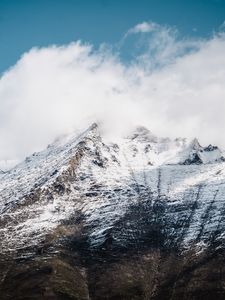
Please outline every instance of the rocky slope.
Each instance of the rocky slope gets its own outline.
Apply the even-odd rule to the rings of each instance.
[[[118,299],[225,299],[225,266],[224,262],[225,234],[225,166],[223,154],[216,146],[201,147],[197,140],[158,138],[145,128],[139,127],[130,135],[113,143],[105,142],[101,137],[97,125],[95,123],[82,134],[62,137],[40,153],[35,153],[10,171],[0,172],[0,299]]]

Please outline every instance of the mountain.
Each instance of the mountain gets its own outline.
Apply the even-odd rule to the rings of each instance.
[[[43,151],[32,155],[9,171],[0,173],[0,300],[45,299],[110,300],[151,299],[155,300],[206,299],[224,299],[225,295],[225,168],[223,153],[217,146],[202,147],[197,140],[159,138],[143,127],[138,127],[129,135],[112,142],[106,142],[100,133],[98,125],[94,124],[84,132],[61,137]]]

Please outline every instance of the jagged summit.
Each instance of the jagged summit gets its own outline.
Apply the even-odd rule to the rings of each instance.
[[[11,203],[13,204],[26,194],[30,188],[37,187],[52,181],[58,176],[64,172],[65,168],[69,167],[72,160],[77,153],[83,151],[86,144],[91,141],[92,142],[100,138],[96,123],[90,126],[90,127],[80,134],[70,134],[57,139],[44,150],[40,152],[36,152],[7,172],[5,172],[1,178],[0,185],[1,198],[0,207],[1,207],[5,199],[6,204]],[[14,191],[8,188],[9,184],[14,187]]]
[[[192,140],[187,148],[188,156],[184,162],[184,164],[193,164],[193,163],[198,164],[202,164],[225,161],[221,150],[216,146],[214,146],[210,145],[206,147],[202,147],[199,143],[199,142],[196,138]]]
[[[1,171],[0,190],[1,194],[0,209],[7,209],[12,205],[20,201],[20,198],[34,188],[50,184],[67,169],[70,168],[71,162],[78,153],[84,153],[89,151],[93,151],[93,155],[97,153],[105,152],[106,156],[102,161],[98,160],[92,160],[96,164],[104,165],[110,164],[108,156],[113,156],[113,163],[118,162],[126,156],[131,154],[137,165],[141,166],[143,158],[140,157],[144,154],[149,166],[155,167],[163,165],[183,165],[215,163],[225,161],[221,151],[218,147],[210,145],[205,148],[200,145],[197,139],[189,141],[186,139],[177,139],[173,140],[166,138],[158,138],[150,132],[147,128],[140,126],[135,129],[133,133],[121,140],[119,145],[112,143],[108,146],[102,142],[102,140],[97,123],[94,123],[84,131],[80,133],[70,134],[57,139],[44,150],[38,153],[34,153],[29,157],[12,169],[6,172]],[[124,153],[123,157],[120,153]]]
[[[198,139],[189,140],[185,138],[177,138],[173,140],[169,138],[164,138],[158,137],[151,132],[150,130],[143,126],[137,126],[128,136],[124,137],[124,144],[128,139],[128,143],[138,143],[149,144],[144,151],[152,151],[153,156],[163,156],[164,160],[158,159],[160,163],[182,163],[186,164],[190,163],[210,163],[224,160],[222,152],[217,146],[212,146],[211,144],[205,148],[200,145]],[[69,156],[73,154],[72,148],[84,139],[90,138],[91,139],[101,139],[99,127],[98,123],[93,123],[85,130],[78,132],[67,134],[59,137],[51,144],[49,144],[47,148],[40,152],[36,152],[25,159],[25,161],[20,163],[7,171],[6,168],[2,169],[0,167],[0,174],[20,172],[20,169],[26,166],[30,168],[33,163],[40,164],[42,159],[51,156],[58,156],[59,153],[65,151],[68,155],[60,155],[65,163]],[[14,162],[9,162],[9,165],[16,163]],[[116,144],[112,140],[112,144]]]

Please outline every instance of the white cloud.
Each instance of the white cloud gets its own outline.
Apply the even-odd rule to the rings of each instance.
[[[156,23],[152,22],[144,22],[140,23],[135,26],[129,30],[128,30],[127,34],[142,33],[152,32],[152,31],[156,30],[161,27],[161,26]]]
[[[96,120],[102,122],[104,129],[111,134],[118,134],[125,131],[135,124],[142,124],[148,126],[154,133],[173,137],[178,136],[199,137],[203,144],[212,143],[225,147],[225,139],[223,135],[225,128],[225,84],[225,36],[222,32],[208,40],[195,41],[178,39],[174,30],[162,28],[157,30],[159,40],[164,41],[164,46],[157,42],[156,36],[146,41],[148,45],[144,52],[130,64],[124,63],[115,55],[101,46],[99,51],[94,51],[91,45],[78,42],[61,47],[35,48],[27,53],[9,70],[0,78],[0,160],[9,159],[22,159],[27,155],[44,147],[59,135],[78,127],[87,125]],[[154,46],[154,57],[148,47],[152,42]]]

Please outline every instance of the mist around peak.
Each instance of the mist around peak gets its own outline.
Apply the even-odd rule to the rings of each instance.
[[[214,144],[224,148],[225,144],[223,134],[225,127],[224,111],[225,107],[225,90],[224,86],[225,78],[225,37],[224,32],[220,32],[204,40],[191,39],[180,37],[176,30],[168,27],[150,22],[143,22],[128,30],[118,45],[101,45],[97,50],[90,44],[79,41],[62,46],[51,46],[44,48],[33,48],[22,56],[17,63],[4,73],[0,80],[0,162],[20,161],[34,152],[42,150],[57,137],[87,127],[94,122],[101,124],[102,133],[111,140],[129,134],[134,127],[139,125],[149,128],[154,135],[172,138],[181,137],[198,138],[200,143],[204,145]],[[128,39],[132,39],[134,47],[130,51],[137,50],[130,61],[123,61],[123,49]]]

